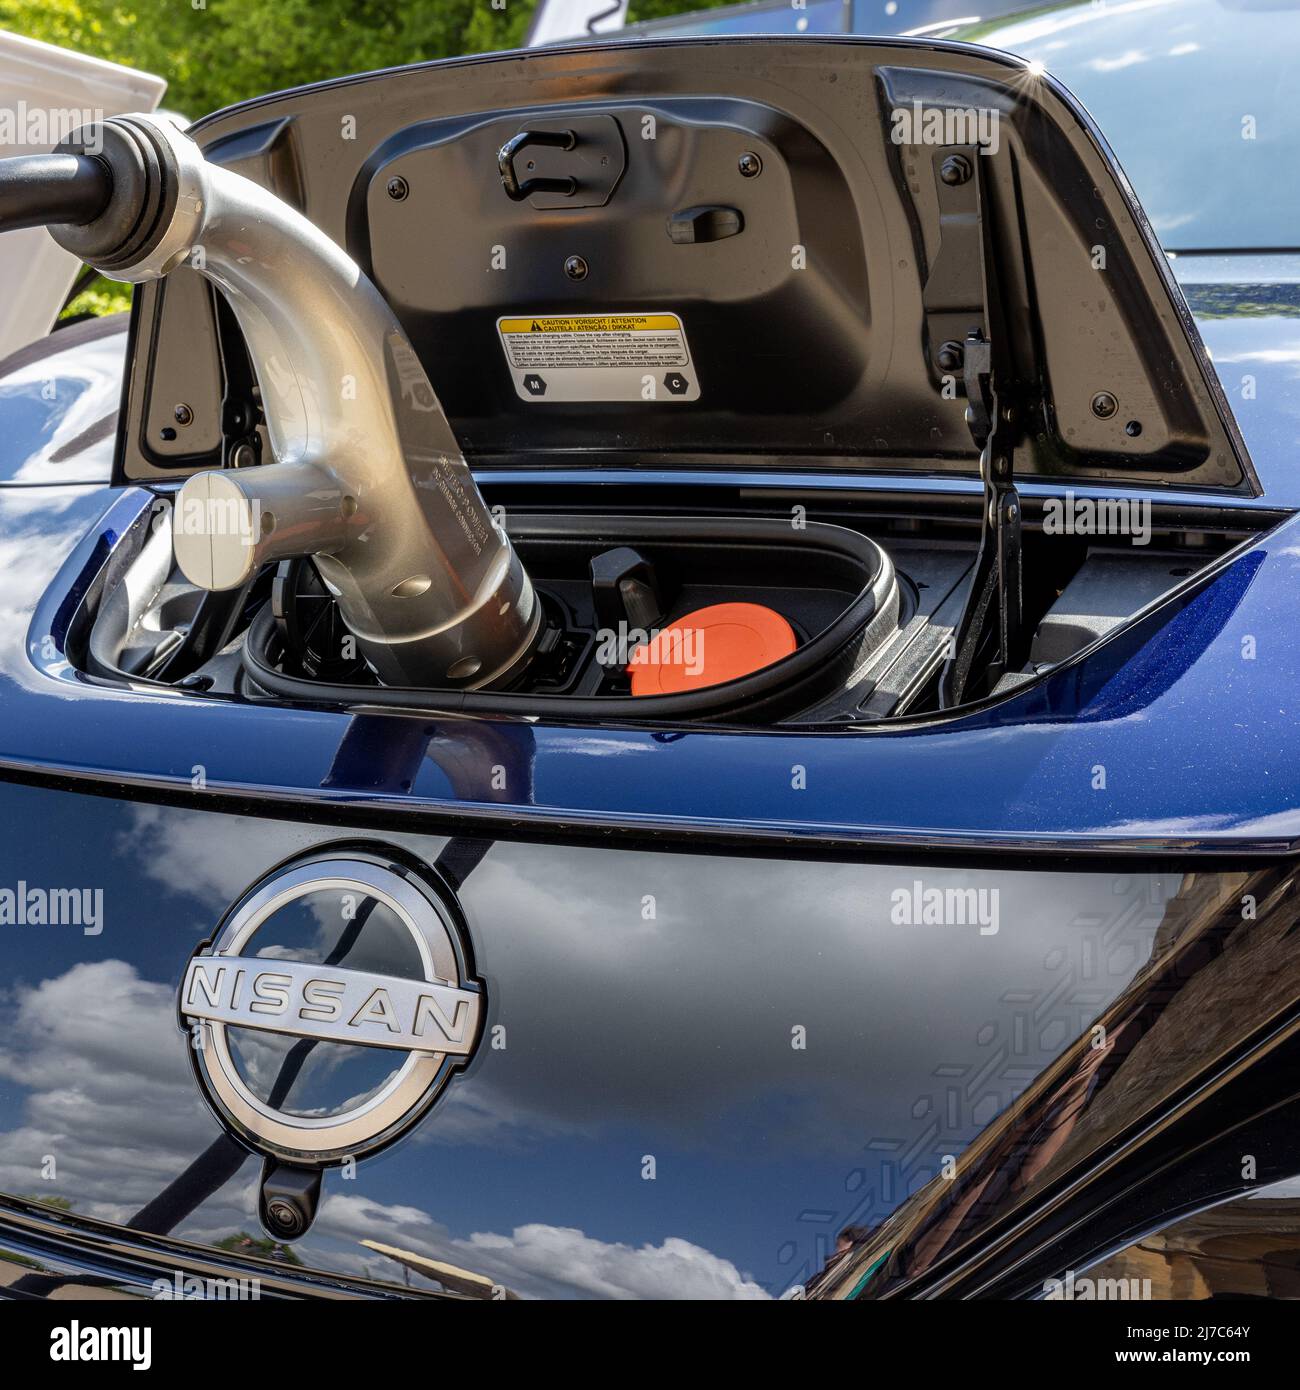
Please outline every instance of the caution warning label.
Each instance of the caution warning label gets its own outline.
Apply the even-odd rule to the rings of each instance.
[[[523,400],[572,402],[627,401],[655,403],[698,400],[700,391],[681,318],[675,314],[658,312],[641,314],[501,317],[496,325],[518,396]]]

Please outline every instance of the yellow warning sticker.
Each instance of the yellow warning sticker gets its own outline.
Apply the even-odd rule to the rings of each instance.
[[[644,314],[571,317],[534,317],[504,318],[498,321],[501,334],[534,333],[594,333],[680,331],[681,323],[675,314]]]
[[[681,317],[670,312],[590,315],[509,316],[497,319],[500,340],[519,398],[535,402],[612,401],[670,402],[698,400],[700,392]]]

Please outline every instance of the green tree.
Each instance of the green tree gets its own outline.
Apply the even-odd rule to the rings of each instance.
[[[28,1199],[62,1212],[71,1212],[74,1207],[74,1201],[62,1195],[46,1194],[33,1196]]]
[[[166,105],[193,119],[226,105],[277,90],[347,74],[456,55],[517,47],[522,43],[537,0],[0,0],[0,28],[159,74],[169,81]],[[713,7],[719,0],[633,0],[633,19]]]
[[[209,0],[0,0],[0,27],[157,73],[169,81],[166,104],[193,119],[225,105],[276,90],[345,74],[463,53],[518,46],[526,30],[534,0],[502,0],[503,8],[494,8],[492,0]]]
[[[237,1253],[276,1259],[280,1262],[300,1267],[303,1263],[289,1245],[263,1237],[254,1237],[244,1230],[215,1241],[216,1248]]]
[[[157,74],[169,81],[164,105],[192,119],[251,97],[338,76],[463,54],[513,48],[522,45],[537,0],[0,0],[0,28]],[[66,316],[117,311],[129,304],[129,290],[100,278],[67,307]],[[720,0],[633,0],[633,19],[713,7]]]

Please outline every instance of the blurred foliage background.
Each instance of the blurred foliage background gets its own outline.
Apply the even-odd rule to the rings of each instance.
[[[169,82],[163,105],[191,119],[258,95],[341,75],[445,57],[519,47],[524,40],[537,0],[494,0],[462,0],[0,0],[0,28],[160,75]],[[75,295],[61,316],[64,320],[119,311],[130,305],[130,287],[97,276]],[[632,0],[628,19],[636,21],[714,7],[725,0]]]
[[[477,0],[0,0],[0,28],[156,73],[169,81],[165,105],[193,119],[232,103],[269,92],[340,75],[456,55],[517,47],[522,44],[537,0]],[[715,7],[723,0],[631,0],[631,21]]]
[[[132,290],[130,285],[111,280],[101,275],[95,275],[87,287],[79,290],[71,297],[59,316],[60,320],[66,322],[124,311],[130,307]]]

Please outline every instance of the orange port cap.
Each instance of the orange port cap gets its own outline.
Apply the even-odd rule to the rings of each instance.
[[[633,696],[667,695],[688,692],[734,680],[767,667],[794,652],[798,643],[789,622],[776,611],[758,604],[733,601],[698,609],[676,620],[635,651],[627,666]]]

